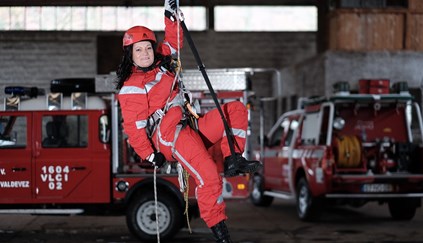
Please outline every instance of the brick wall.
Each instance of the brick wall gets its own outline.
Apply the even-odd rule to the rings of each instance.
[[[0,94],[3,95],[4,86],[14,84],[31,85],[48,88],[50,80],[58,78],[83,77],[93,77],[101,68],[97,67],[97,38],[105,33],[98,34],[87,32],[0,32]],[[193,32],[192,36],[203,62],[207,68],[233,68],[238,67],[271,68],[281,69],[283,67],[315,55],[315,33],[273,33],[247,32],[235,33]],[[118,53],[106,58],[106,62],[112,62],[108,69],[111,69],[120,62],[120,46],[115,43],[120,43],[121,33],[111,33],[119,42],[109,40],[110,44],[102,44],[102,51],[113,53]],[[181,54],[184,68],[198,68],[187,42]],[[163,33],[158,33],[158,39],[162,38]]]
[[[242,67],[265,68],[275,68],[279,69],[283,67],[302,60],[312,56],[316,53],[315,48],[315,33],[282,33],[254,32],[220,33],[210,32],[208,33],[193,33],[192,37],[203,60],[207,67],[214,68]],[[185,63],[192,67],[196,67],[195,63],[188,45],[185,41],[185,48],[184,53]]]
[[[4,86],[11,85],[28,85],[49,88],[49,81],[56,78],[73,77],[92,77],[96,71],[96,36],[93,34],[64,33],[46,32],[0,32],[0,95],[4,93]]]
[[[289,85],[294,88],[289,90],[285,88],[281,96],[291,96],[295,94],[305,97],[315,96],[330,95],[334,92],[333,85],[338,82],[344,81],[349,83],[351,91],[358,92],[359,88],[358,84],[360,79],[389,79],[391,85],[397,82],[406,81],[411,89],[421,90],[423,79],[423,75],[421,71],[421,63],[423,63],[423,52],[399,51],[389,52],[385,51],[361,52],[331,51],[327,51],[283,70],[283,75],[282,82],[284,86]],[[302,89],[302,87],[307,87],[307,89]]]

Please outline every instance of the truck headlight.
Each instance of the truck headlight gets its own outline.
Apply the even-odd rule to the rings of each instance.
[[[116,183],[116,190],[120,192],[124,192],[128,190],[129,186],[129,183],[125,181],[122,181],[122,180]]]

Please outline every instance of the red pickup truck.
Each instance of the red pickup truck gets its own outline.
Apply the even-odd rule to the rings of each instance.
[[[295,199],[298,217],[303,220],[317,220],[325,206],[336,205],[348,205],[358,207],[372,201],[388,204],[389,211],[393,219],[408,220],[413,218],[423,196],[423,178],[422,117],[420,107],[409,92],[406,83],[397,83],[391,87],[386,87],[386,81],[378,87],[379,80],[360,81],[360,91],[353,93],[349,91],[349,84],[342,83],[337,85],[338,90],[330,97],[318,97],[300,100],[299,109],[287,112],[281,116],[266,136],[262,136],[263,145],[260,150],[255,151],[255,157],[264,163],[263,171],[254,175],[252,180],[253,188],[250,197],[253,204],[259,206],[270,206],[274,198]]]

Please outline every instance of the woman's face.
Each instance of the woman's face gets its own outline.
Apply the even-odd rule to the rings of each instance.
[[[152,45],[150,41],[141,41],[133,44],[132,54],[133,62],[137,65],[144,68],[148,67],[153,64],[154,60],[154,50]]]

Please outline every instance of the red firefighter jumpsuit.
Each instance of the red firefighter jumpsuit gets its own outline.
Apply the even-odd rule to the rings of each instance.
[[[226,136],[221,118],[217,109],[210,111],[198,120],[199,134],[188,126],[181,129],[180,122],[183,118],[183,107],[184,101],[177,84],[171,91],[175,77],[174,73],[170,72],[162,67],[156,67],[150,71],[144,72],[134,67],[133,72],[129,79],[125,82],[118,95],[124,121],[123,126],[129,142],[139,156],[144,159],[154,151],[148,138],[146,130],[149,117],[158,109],[162,109],[167,105],[167,111],[155,131],[152,138],[157,150],[164,154],[168,161],[179,161],[195,180],[197,185],[196,194],[201,216],[209,228],[227,218],[225,214],[225,204],[222,197],[222,179],[218,172],[216,164],[206,148],[220,141],[222,153],[225,157],[231,155],[227,140],[222,138]],[[247,110],[241,102],[235,101],[223,105],[222,109],[234,134],[236,142],[236,152],[242,153],[245,145],[247,122]],[[165,56],[175,54],[178,42],[177,37],[177,23],[165,18],[165,37],[163,43],[158,45],[157,52]],[[183,41],[182,30],[179,30],[180,49]]]

